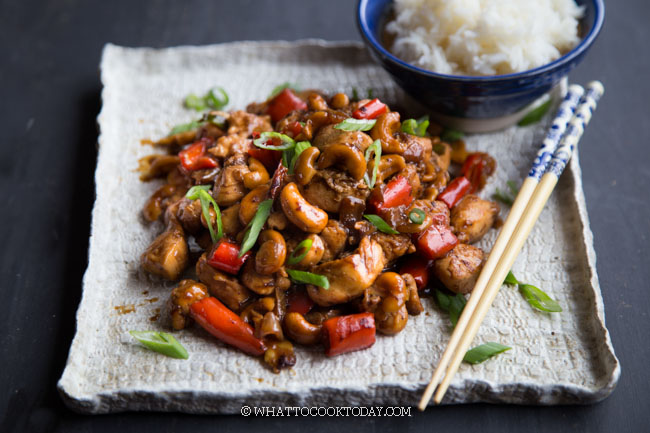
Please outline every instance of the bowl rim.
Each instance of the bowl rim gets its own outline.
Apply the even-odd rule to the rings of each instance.
[[[496,82],[514,79],[529,78],[544,74],[569,63],[586,51],[595,40],[601,30],[604,20],[605,5],[603,0],[590,0],[594,7],[594,23],[588,34],[571,50],[554,61],[539,67],[520,72],[500,75],[485,76],[452,75],[439,73],[415,66],[400,59],[388,51],[375,37],[370,30],[366,14],[367,6],[371,0],[359,0],[357,10],[357,24],[363,38],[368,45],[392,62],[413,72],[434,78],[464,82]]]

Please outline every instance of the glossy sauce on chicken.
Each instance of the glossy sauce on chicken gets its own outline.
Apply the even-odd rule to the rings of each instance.
[[[142,255],[142,267],[148,272],[170,280],[179,280],[194,266],[197,280],[183,279],[169,297],[173,328],[182,329],[194,320],[219,339],[250,354],[260,355],[275,372],[296,363],[292,342],[304,345],[324,344],[328,356],[362,349],[374,344],[376,331],[390,336],[407,327],[408,317],[423,312],[420,295],[426,285],[440,284],[457,293],[470,292],[483,264],[483,251],[468,244],[476,242],[494,225],[499,206],[475,195],[496,166],[488,154],[474,157],[461,177],[450,182],[451,147],[414,120],[407,121],[378,99],[353,101],[343,92],[329,97],[318,91],[295,92],[288,88],[266,101],[249,105],[246,111],[210,112],[197,130],[170,135],[155,144],[168,152],[146,157],[139,161],[142,181],[165,177],[166,181],[146,203],[143,215],[148,221],[163,220],[166,228]],[[191,252],[189,245],[198,245],[202,251]]]

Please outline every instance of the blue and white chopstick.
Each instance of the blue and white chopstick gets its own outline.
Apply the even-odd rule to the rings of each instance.
[[[440,402],[476,333],[514,261],[548,198],[593,112],[597,102],[603,92],[601,83],[595,82],[589,85],[587,93],[583,96],[584,91],[581,86],[571,85],[560,107],[549,132],[545,138],[529,173],[521,188],[472,292],[472,294],[459,319],[447,347],[419,404],[420,410],[424,410],[439,380],[445,375],[434,398],[435,403]],[[547,168],[554,168],[546,174]]]

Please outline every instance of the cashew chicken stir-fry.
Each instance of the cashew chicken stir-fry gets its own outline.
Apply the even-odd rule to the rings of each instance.
[[[168,136],[155,144],[169,152],[140,159],[141,179],[165,178],[167,182],[148,199],[143,214],[148,221],[163,220],[166,228],[142,255],[142,267],[148,272],[179,283],[170,296],[171,324],[177,331],[195,322],[225,343],[262,358],[275,371],[295,365],[294,345],[323,345],[328,357],[373,346],[376,332],[395,335],[406,327],[409,317],[424,311],[420,299],[431,285],[462,294],[470,293],[484,261],[484,251],[470,244],[479,240],[496,222],[499,206],[475,195],[495,168],[495,161],[485,153],[465,153],[429,133],[428,120],[403,119],[378,99],[353,101],[343,92],[328,97],[317,91],[296,92],[287,88],[267,101],[249,105],[246,111],[211,111],[191,130]],[[448,170],[452,162],[462,164],[461,175],[452,180]],[[184,278],[190,266],[195,268],[196,280]]]

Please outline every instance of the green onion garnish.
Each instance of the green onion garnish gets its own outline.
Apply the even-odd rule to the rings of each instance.
[[[260,203],[256,212],[248,227],[243,239],[239,255],[240,258],[255,245],[262,228],[266,221],[271,211],[273,201],[271,198]]]
[[[298,86],[289,82],[285,82],[273,88],[270,94],[267,99],[272,99],[285,89],[288,88],[297,91],[299,90]]]
[[[373,99],[374,95],[374,90],[371,88],[369,88],[367,92],[367,95],[368,99]]]
[[[533,307],[541,311],[548,312],[559,312],[563,311],[561,307],[557,301],[553,300],[550,296],[540,289],[532,285],[519,282],[510,270],[504,281],[504,284],[517,285],[525,300]]]
[[[222,116],[217,114],[207,113],[208,114],[204,115],[204,119],[209,123],[213,124],[222,129],[226,129],[226,118]]]
[[[294,265],[302,261],[307,255],[311,248],[313,243],[312,239],[305,239],[299,243],[288,258],[286,263],[289,265]],[[299,256],[295,254],[300,253]]]
[[[381,142],[378,138],[367,148],[365,154],[365,158],[368,163],[369,160],[374,152],[374,165],[372,173],[372,178],[369,177],[367,173],[364,175],[364,179],[367,185],[371,188],[373,188],[376,182],[377,177],[378,167],[380,163],[382,150],[381,146]]]
[[[264,132],[260,134],[260,137],[254,140],[254,145],[260,148],[265,149],[279,151],[291,149],[296,145],[295,141],[290,137],[284,134],[279,133],[275,132]],[[278,138],[281,142],[281,144],[277,146],[273,145],[265,144],[270,140],[268,139]]]
[[[472,364],[477,364],[481,363],[490,358],[496,355],[504,352],[512,348],[511,347],[492,342],[486,343],[471,349],[464,355],[463,361]]]
[[[380,231],[387,234],[399,234],[399,232],[394,229],[379,216],[370,214],[371,215],[363,215],[369,221]]]
[[[456,130],[448,129],[446,129],[441,135],[441,140],[448,143],[451,143],[460,139],[465,135],[461,132]]]
[[[528,303],[535,308],[541,311],[548,312],[561,312],[562,310],[561,306],[547,294],[537,287],[527,284],[519,284],[519,289],[522,294]]]
[[[295,165],[298,158],[302,152],[312,145],[307,141],[302,141],[297,143],[293,149],[293,153],[291,156],[290,161],[288,165],[288,173],[293,175]],[[284,153],[289,152],[288,150]]]
[[[415,224],[422,224],[424,221],[426,215],[424,211],[420,209],[416,208],[409,212],[408,216],[411,222]]]
[[[348,118],[342,122],[334,126],[335,129],[346,131],[367,131],[373,128],[377,120],[362,119]]]
[[[352,91],[352,100],[358,101],[359,99],[358,91],[355,86],[354,88],[353,86]]]
[[[502,191],[498,188],[496,188],[496,192],[492,196],[493,199],[501,202],[511,207],[519,191],[517,187],[515,182],[509,179],[506,183],[510,192],[506,192]]]
[[[419,119],[408,119],[403,122],[401,126],[401,131],[409,134],[421,137],[425,136],[430,122],[428,116],[424,116]]]
[[[185,107],[198,111],[202,111],[208,108],[216,109],[220,109],[226,106],[229,101],[228,95],[222,87],[216,87],[209,90],[204,96],[200,97],[195,94],[189,94],[185,99]],[[220,95],[216,96],[218,92]]]
[[[201,127],[204,123],[203,121],[199,120],[195,121],[192,121],[188,123],[174,126],[168,135],[170,136],[173,135],[189,131],[195,130]]]
[[[185,348],[170,334],[164,332],[150,331],[129,331],[129,333],[147,348],[154,351],[176,359],[188,359],[188,354]]]
[[[450,320],[453,326],[455,326],[465,306],[466,302],[465,297],[461,294],[457,294],[453,296],[445,293],[438,289],[436,289],[435,294],[436,299],[439,305],[443,311],[448,312]]]
[[[321,287],[325,289],[329,289],[330,285],[328,280],[325,276],[316,274],[309,272],[289,269],[285,269],[293,282],[297,283],[312,284]]]
[[[211,186],[205,185],[196,185],[189,189],[185,197],[191,200],[199,199],[201,204],[202,212],[204,218],[208,226],[212,242],[215,243],[223,236],[223,228],[221,214],[219,207],[209,192]],[[217,233],[215,234],[211,219],[211,216],[209,210],[211,204],[215,210],[217,219]]]
[[[540,121],[549,109],[551,105],[552,100],[548,99],[547,101],[532,110],[528,113],[518,122],[517,126],[526,126]]]

